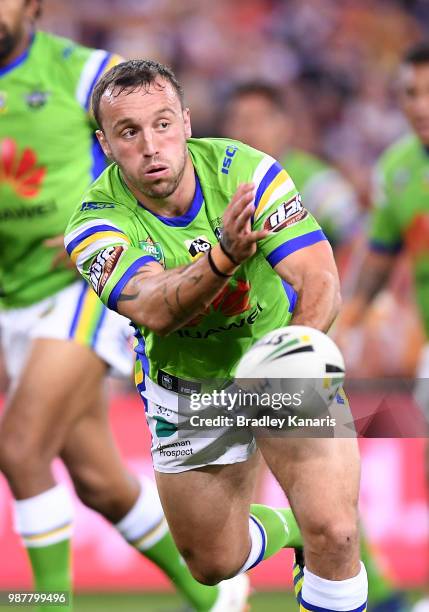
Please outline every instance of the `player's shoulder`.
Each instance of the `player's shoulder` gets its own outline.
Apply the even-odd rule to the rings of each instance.
[[[274,159],[264,153],[253,148],[237,140],[225,138],[190,138],[188,142],[188,147],[194,166],[202,181],[211,184],[217,184],[226,188],[236,189],[238,183],[254,181],[256,171],[261,164],[268,167],[276,163]]]
[[[70,221],[69,228],[75,228],[89,219],[93,217],[98,218],[100,217],[114,220],[123,226],[127,226],[133,222],[136,205],[135,199],[125,186],[119,175],[119,170],[116,164],[112,164],[107,167],[85,192]]]
[[[125,185],[123,180],[120,175],[119,167],[114,163],[108,165],[105,169],[91,185],[85,194],[83,201],[102,204],[104,203],[115,202],[115,208],[125,211],[130,208],[135,208],[136,200]],[[88,210],[92,207],[88,206]]]
[[[415,162],[416,157],[421,156],[421,144],[415,134],[411,133],[407,133],[394,142],[383,152],[378,161],[378,169],[387,174],[396,170],[398,166],[406,166]]]
[[[77,43],[70,39],[40,30],[35,33],[35,40],[39,53],[43,56],[45,61],[50,60],[58,62],[64,66],[76,60],[85,60],[96,50]]]
[[[309,152],[302,149],[297,148],[293,148],[288,151],[283,160],[286,167],[288,163],[301,164],[306,167],[310,166],[314,169],[324,170],[329,166],[325,161],[313,154]]]

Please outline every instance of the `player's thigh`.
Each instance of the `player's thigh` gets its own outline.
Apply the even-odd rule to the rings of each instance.
[[[82,415],[69,430],[65,444],[61,452],[61,457],[66,465],[78,493],[82,500],[89,505],[107,511],[111,516],[112,520],[119,520],[136,501],[139,491],[139,487],[135,478],[131,476],[122,459],[111,429],[107,408],[107,398],[104,390],[98,385],[98,394],[93,398],[97,401],[88,403],[87,407]]]
[[[248,515],[256,478],[258,459],[254,454],[248,461],[227,465],[219,465],[171,474],[155,472],[158,488],[165,514],[175,541],[185,558],[188,552],[194,553],[203,547],[206,556],[217,555],[221,551],[225,554],[239,555],[242,548],[248,553]]]
[[[18,445],[22,443],[28,445],[29,438],[42,453],[49,455],[60,448],[70,427],[80,418],[93,398],[95,402],[107,366],[90,348],[71,341],[38,338],[31,342],[25,364],[8,398],[0,427],[0,438],[11,440]]]
[[[334,524],[340,529],[342,525],[355,525],[357,521],[357,508],[360,479],[360,462],[358,446],[355,438],[277,438],[258,438],[258,445],[269,467],[285,492],[297,518],[303,533],[317,531]]]

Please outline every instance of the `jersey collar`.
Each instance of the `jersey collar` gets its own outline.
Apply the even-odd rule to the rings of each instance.
[[[163,223],[166,225],[176,227],[187,227],[196,217],[200,210],[204,200],[200,182],[197,174],[195,171],[195,178],[196,186],[193,200],[190,207],[184,215],[175,217],[165,217],[157,214],[147,209],[144,204],[138,201],[139,206],[140,206],[153,215]]]
[[[13,70],[22,64],[27,58],[30,52],[35,36],[34,32],[31,36],[30,42],[28,46],[23,53],[16,58],[12,62],[7,65],[0,68],[0,77],[1,77]]]

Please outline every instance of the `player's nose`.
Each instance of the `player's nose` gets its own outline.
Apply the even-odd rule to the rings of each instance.
[[[148,130],[149,131],[143,131],[141,137],[140,142],[141,150],[144,156],[152,157],[158,153],[156,145],[152,132]]]

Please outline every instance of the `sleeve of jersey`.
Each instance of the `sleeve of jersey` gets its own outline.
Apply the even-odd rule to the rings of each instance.
[[[141,250],[137,247],[132,245],[130,236],[117,224],[107,219],[94,218],[75,225],[71,220],[65,238],[65,248],[81,274],[93,288],[104,304],[113,310],[117,310],[118,299],[124,287],[137,270],[156,259],[150,256],[142,256]]]
[[[276,160],[266,154],[256,169],[253,178],[256,190],[253,230],[269,229],[269,235],[258,243],[258,247],[272,267],[276,265],[287,256],[301,249],[327,239],[316,221],[302,205],[301,198],[290,176]]]
[[[376,170],[373,179],[373,197],[374,207],[370,216],[369,229],[369,248],[373,251],[381,253],[394,254],[398,253],[401,249],[402,245],[401,235],[396,223],[395,217],[391,209],[388,188],[388,183],[380,165]]]
[[[121,56],[107,52],[106,50],[91,50],[81,70],[77,84],[76,91],[76,97],[79,103],[85,110],[90,111],[90,104],[92,92],[97,82],[101,76],[111,68],[124,60]]]

